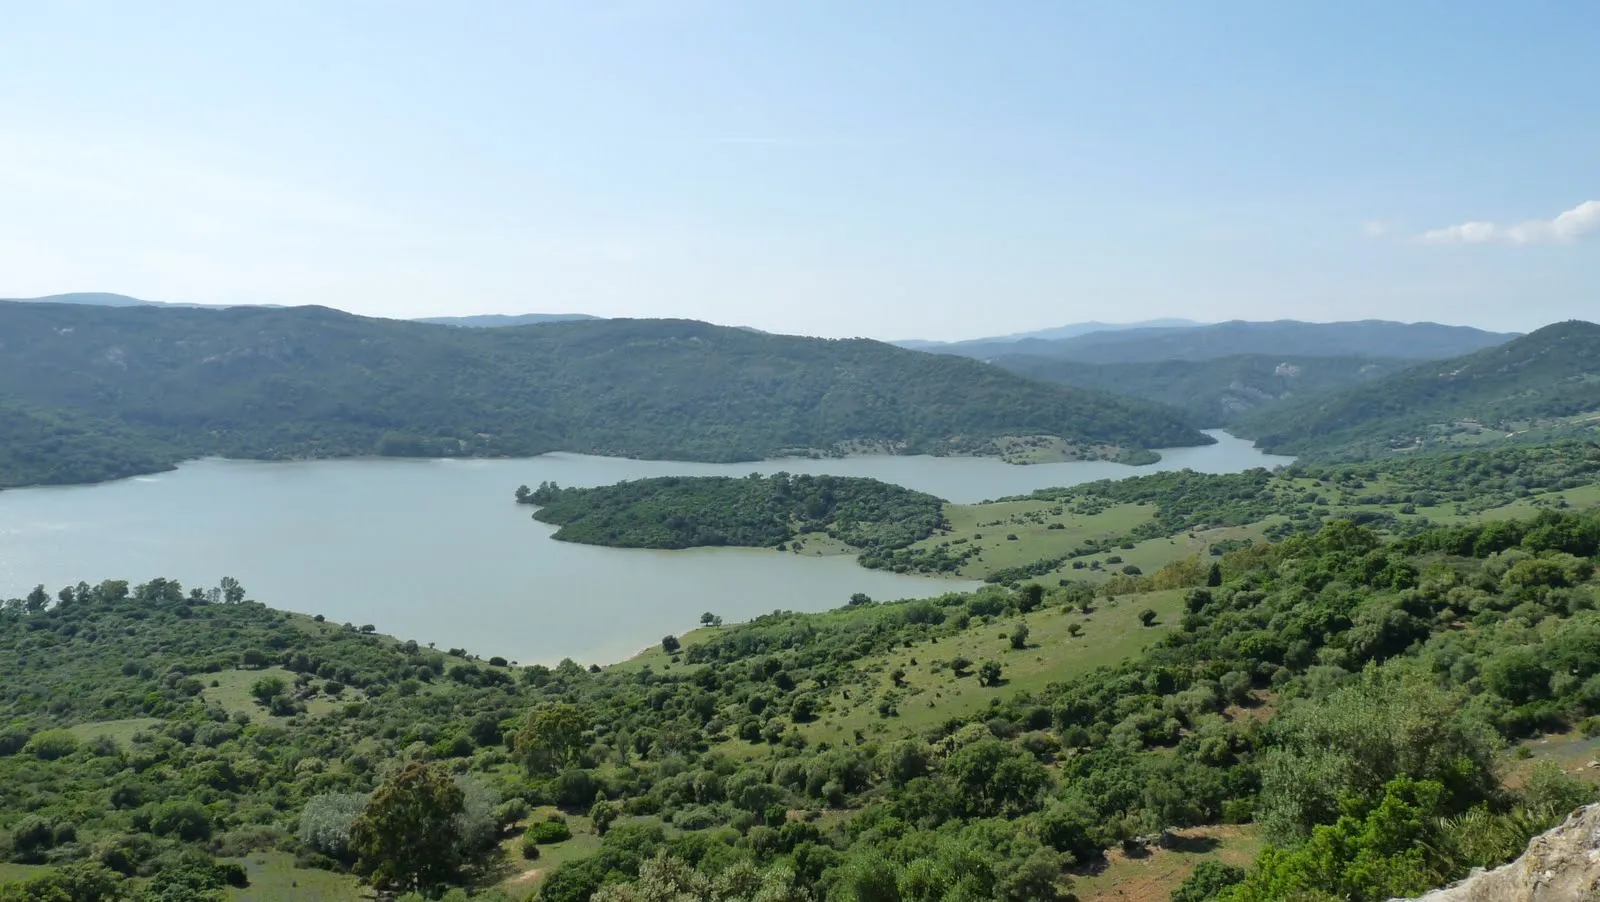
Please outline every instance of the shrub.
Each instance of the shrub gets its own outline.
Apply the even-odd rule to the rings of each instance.
[[[560,842],[570,839],[572,835],[569,827],[564,818],[557,814],[543,821],[535,822],[528,827],[524,834],[524,843],[547,844]]]
[[[56,760],[70,755],[78,749],[79,741],[73,734],[64,729],[51,729],[35,734],[27,744],[26,749],[41,760]]]
[[[368,797],[364,794],[325,794],[310,798],[301,814],[298,837],[301,844],[318,853],[340,861],[348,861],[351,826],[366,808]]]

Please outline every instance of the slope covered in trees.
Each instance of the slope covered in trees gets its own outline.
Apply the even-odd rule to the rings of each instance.
[[[1429,448],[1463,436],[1472,441],[1500,438],[1530,428],[1584,429],[1583,423],[1562,422],[1581,415],[1600,414],[1600,325],[1572,320],[1552,325],[1511,342],[1466,356],[1421,365],[1357,387],[1268,409],[1242,421],[1242,431],[1270,451],[1308,455],[1364,457]]]
[[[1284,320],[1267,322],[1234,321],[1197,326],[1100,331],[1058,340],[1021,339],[1017,341],[986,343],[962,343],[929,350],[986,359],[1015,354],[1057,357],[1086,363],[1107,364],[1185,359],[1201,360],[1244,355],[1437,359],[1453,357],[1501,344],[1516,336],[1465,327],[1436,324],[1377,321],[1318,323]]]
[[[1594,579],[1600,516],[1550,512],[1529,520],[1430,530],[1393,544],[1351,523],[1222,556],[1213,585],[1187,591],[1176,619],[1129,659],[1029,692],[1007,687],[1004,676],[1034,654],[1075,655],[1096,641],[1101,618],[1079,615],[1075,590],[1023,586],[807,615],[777,613],[694,637],[677,655],[593,672],[576,665],[517,667],[444,653],[245,602],[237,585],[190,592],[169,581],[44,590],[0,608],[0,834],[8,860],[50,866],[0,899],[41,899],[51,880],[105,888],[61,898],[219,899],[239,857],[293,848],[305,866],[358,874],[396,890],[439,883],[525,891],[508,839],[564,851],[537,888],[546,902],[591,899],[726,899],[1062,900],[1110,847],[1136,849],[1167,828],[1247,824],[1270,844],[1250,868],[1198,870],[1182,898],[1251,902],[1301,897],[1376,900],[1413,893],[1517,855],[1528,840],[1595,792],[1551,766],[1502,784],[1495,750],[1510,740],[1591,723],[1600,712],[1600,625]],[[974,700],[928,730],[901,730],[899,711],[936,701],[884,666],[910,654]],[[994,631],[1065,616],[1088,628],[1057,648],[1019,651]],[[858,708],[877,708],[873,726],[842,742],[814,742],[815,729]],[[968,636],[985,637],[993,650],[982,668],[947,657]],[[1093,607],[1144,603],[1090,592]]]
[[[991,364],[1034,379],[1139,398],[1177,408],[1192,422],[1203,427],[1225,426],[1256,410],[1289,399],[1297,399],[1357,385],[1406,368],[1415,361],[1365,357],[1311,357],[1252,354],[1196,360],[1180,359],[1110,364],[1094,364],[1063,358],[1019,354],[993,358]]]
[[[377,454],[435,456],[530,454],[562,450],[644,457],[726,461],[862,447],[913,452],[983,453],[1003,436],[1059,436],[1088,454],[1209,442],[1168,409],[1090,391],[1045,385],[963,359],[922,354],[867,340],[838,341],[771,335],[686,321],[594,320],[491,329],[466,329],[358,317],[323,308],[209,310],[0,303],[0,395],[48,415],[114,421],[128,432],[126,469],[151,456],[170,462],[198,455],[275,458]],[[14,475],[12,484],[64,477],[40,466]],[[28,445],[18,459],[37,455]]]
[[[779,547],[803,534],[823,533],[864,551],[901,548],[943,527],[942,499],[874,479],[779,473],[771,476],[727,477],[666,477],[628,481],[597,488],[560,488],[548,482],[531,491],[525,485],[516,491],[517,502],[540,505],[534,518],[561,526],[554,539],[610,546],[676,549],[698,546]]]

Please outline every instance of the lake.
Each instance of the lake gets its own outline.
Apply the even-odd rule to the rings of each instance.
[[[1142,468],[1094,461],[1016,466],[985,458],[871,457],[830,460],[795,459],[725,465],[633,460],[562,454],[510,460],[419,460],[371,459],[276,463],[206,459],[182,465],[176,471],[97,485],[0,491],[0,597],[20,596],[41,582],[51,590],[79,580],[173,578],[188,586],[213,586],[224,575],[239,579],[252,598],[278,608],[325,615],[330,621],[375,625],[385,633],[530,663],[572,658],[584,664],[613,662],[695,624],[707,610],[733,622],[778,609],[817,611],[839,606],[858,590],[880,600],[931,595],[973,584],[865,570],[848,557],[810,557],[759,549],[638,550],[605,548],[551,541],[555,527],[539,523],[511,499],[518,484],[600,485],[647,476],[792,472],[874,477],[964,503],[1044,488],[1185,467],[1208,472],[1232,472],[1291,461],[1262,454],[1243,441],[1215,432],[1217,445],[1164,451],[1162,463]]]

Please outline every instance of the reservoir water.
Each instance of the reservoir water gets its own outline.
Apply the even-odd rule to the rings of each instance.
[[[376,625],[381,632],[529,663],[553,663],[566,656],[585,664],[613,662],[696,623],[703,610],[737,621],[777,609],[816,611],[839,606],[858,590],[880,600],[931,595],[973,584],[865,570],[848,557],[813,557],[755,549],[644,550],[603,548],[552,541],[553,529],[510,500],[516,486],[550,480],[565,486],[591,486],[647,476],[792,472],[873,477],[966,503],[1050,487],[1186,467],[1210,473],[1289,463],[1222,433],[1216,445],[1164,451],[1162,463],[1144,468],[1097,462],[1013,466],[991,459],[882,456],[832,460],[795,459],[726,465],[633,460],[561,454],[514,460],[417,460],[371,459],[277,463],[207,460],[183,464],[176,471],[97,485],[0,491],[0,597],[20,596],[40,582],[51,590],[80,580],[173,578],[188,586],[213,586],[224,575],[238,578],[252,598],[279,608],[324,615],[333,622]]]

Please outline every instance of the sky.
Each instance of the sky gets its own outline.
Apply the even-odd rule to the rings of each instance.
[[[1336,2],[945,2],[941,0],[573,0],[569,2],[27,2],[0,0],[0,298],[99,290],[173,302],[314,304],[391,317],[540,312],[685,317],[808,335],[959,339],[1093,320],[1191,319],[1430,320],[1521,332],[1565,318],[1600,319],[1600,2]]]

